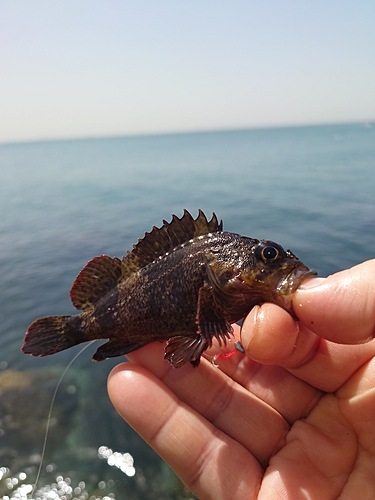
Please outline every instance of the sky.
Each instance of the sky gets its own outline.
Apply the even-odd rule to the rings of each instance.
[[[128,0],[1,0],[0,5],[0,142],[144,134],[333,123],[375,121],[375,0],[370,0]]]

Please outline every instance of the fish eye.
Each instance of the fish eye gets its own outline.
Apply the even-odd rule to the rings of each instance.
[[[267,246],[261,250],[261,255],[264,261],[272,261],[276,260],[279,254],[278,250],[274,247],[270,246]]]
[[[258,248],[258,255],[263,261],[267,263],[276,261],[281,255],[280,250],[276,245],[271,244],[267,243],[267,244],[260,245]]]

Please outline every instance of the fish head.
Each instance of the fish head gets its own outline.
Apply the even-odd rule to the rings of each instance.
[[[216,253],[215,258],[211,260],[208,274],[210,283],[215,292],[215,300],[230,322],[235,322],[247,315],[253,306],[266,302],[270,302],[280,306],[296,318],[292,305],[293,294],[298,287],[307,277],[317,275],[316,271],[310,269],[305,265],[289,250],[285,250],[278,244],[269,240],[258,240],[242,237],[236,241],[226,253]]]
[[[262,302],[272,302],[282,307],[295,317],[292,305],[292,297],[297,288],[306,278],[317,274],[315,270],[309,268],[304,264],[289,250],[284,250],[282,246],[270,240],[261,240],[251,248],[252,257],[249,261],[250,265],[244,268],[241,274],[241,279],[251,295],[254,291],[261,296]]]

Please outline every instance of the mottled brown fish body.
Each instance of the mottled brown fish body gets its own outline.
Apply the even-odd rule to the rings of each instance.
[[[26,334],[23,352],[39,356],[55,353],[77,344],[95,339],[109,339],[107,343],[99,347],[93,359],[100,361],[106,358],[126,354],[152,341],[167,341],[165,356],[173,366],[179,367],[188,362],[197,365],[204,350],[211,346],[213,337],[224,343],[232,336],[231,324],[243,318],[254,305],[269,301],[276,303],[292,314],[291,296],[305,276],[314,274],[290,252],[273,242],[248,238],[233,233],[223,232],[215,214],[209,222],[201,211],[195,221],[186,210],[181,220],[174,215],[171,223],[165,223],[160,229],[154,228],[122,260],[105,256],[93,258],[79,274],[71,290],[72,303],[83,313],[76,316],[58,316],[39,319],[30,326]]]

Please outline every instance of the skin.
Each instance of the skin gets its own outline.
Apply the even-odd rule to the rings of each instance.
[[[163,344],[151,344],[129,355],[130,363],[119,364],[110,374],[108,382],[109,395],[118,412],[173,469],[195,495],[204,500],[264,499],[371,499],[375,498],[375,342],[375,259],[323,279],[309,279],[294,293],[293,304],[299,323],[279,307],[268,303],[253,309],[244,321],[242,332],[242,342],[247,354],[216,360],[220,370],[205,358],[197,369],[187,365],[176,371],[163,358]],[[207,357],[224,350],[213,348]]]

